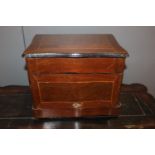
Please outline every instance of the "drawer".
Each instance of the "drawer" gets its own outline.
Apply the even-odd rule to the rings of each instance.
[[[33,86],[32,90],[34,91],[37,99],[39,99],[38,101],[37,108],[63,109],[67,108],[68,109],[82,109],[97,108],[110,107],[117,104],[117,100],[119,95],[119,87],[121,82],[122,74],[68,74],[33,74],[32,79]]]
[[[27,58],[28,67],[32,72],[43,73],[108,73],[123,72],[124,66],[124,59],[122,58]]]
[[[70,117],[68,118],[79,117],[91,117],[96,116],[94,117],[99,116],[107,115],[115,116],[119,114],[120,112],[120,107],[107,108],[105,107],[103,108],[95,108],[79,109],[81,108],[75,109],[66,108],[62,109],[55,109],[51,108],[53,109],[48,108],[44,109],[33,109],[34,116],[37,118],[65,118]]]

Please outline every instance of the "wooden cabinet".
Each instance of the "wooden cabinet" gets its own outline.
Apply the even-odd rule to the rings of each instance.
[[[86,117],[110,115],[119,115],[120,106],[119,99],[120,86],[122,81],[123,71],[125,67],[125,57],[129,54],[122,48],[121,48],[112,35],[36,35],[31,44],[24,53],[26,58],[29,80],[34,102],[33,106],[34,116],[38,118],[71,117]]]

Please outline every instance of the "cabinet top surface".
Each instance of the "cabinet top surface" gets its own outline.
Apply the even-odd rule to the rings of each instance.
[[[43,35],[39,34],[41,35],[36,35],[33,39],[30,45],[24,52],[24,56],[27,57],[124,57],[128,56],[128,54],[117,42],[113,36],[114,35],[108,34],[74,34],[54,35]]]

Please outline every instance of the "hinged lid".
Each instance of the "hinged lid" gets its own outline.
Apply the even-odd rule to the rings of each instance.
[[[23,55],[26,57],[34,58],[41,57],[124,57],[128,56],[128,55],[127,51],[122,48],[117,42],[113,36],[114,35],[108,34],[66,34],[62,35],[36,35],[32,41],[30,45],[25,51]]]

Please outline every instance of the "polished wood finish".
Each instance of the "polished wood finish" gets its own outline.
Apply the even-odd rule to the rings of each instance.
[[[138,84],[133,84],[131,85],[122,85],[121,90],[121,96],[120,98],[122,105],[120,116],[116,117],[99,117],[71,118],[63,119],[65,118],[57,119],[35,119],[32,115],[32,100],[30,91],[28,86],[12,86],[0,87],[0,129],[58,129],[103,129],[134,129],[155,128],[155,100],[153,96],[148,93],[146,88],[142,85]]]
[[[45,54],[48,53],[58,53],[56,54],[65,53],[76,53],[83,54],[94,53],[94,54],[98,53],[102,53],[108,56],[108,52],[109,54],[109,56],[114,54],[115,56],[119,56],[124,57],[128,55],[128,54],[117,42],[113,35],[109,34],[65,34],[63,35],[36,35],[32,41],[32,42],[29,47],[28,47],[24,53],[25,56],[35,56],[35,54],[41,54],[41,56],[45,57]]]
[[[26,60],[29,66],[33,72],[38,73],[79,73],[122,73],[125,67],[124,60],[124,58],[26,58]]]
[[[120,109],[119,97],[120,91],[120,87],[122,79],[125,66],[125,57],[127,54],[127,52],[120,47],[112,35],[38,35],[33,39],[32,43],[24,53],[26,57],[27,66],[28,70],[29,80],[34,102],[33,106],[34,116],[38,118],[43,118],[50,117],[54,118],[61,117],[80,117],[91,116],[114,115],[114,116],[119,115]],[[57,57],[56,53],[58,54],[65,53],[63,56],[68,53],[77,52],[78,50],[78,54],[83,54],[78,57]],[[103,53],[108,53],[108,57],[98,57],[99,51]],[[85,53],[89,52],[94,54],[94,57],[86,57]],[[55,57],[50,55],[50,54],[55,54]],[[41,54],[41,57],[38,55],[35,54]],[[116,56],[115,54],[119,54]],[[124,57],[120,57],[123,55]]]

